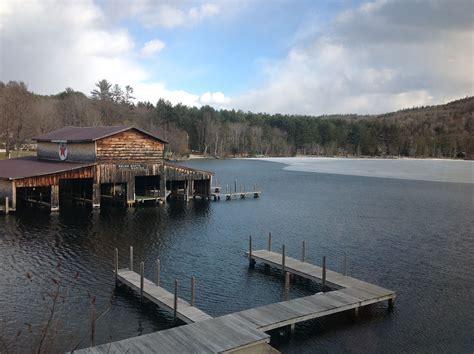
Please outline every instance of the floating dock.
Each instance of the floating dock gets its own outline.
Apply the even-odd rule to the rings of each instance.
[[[158,332],[76,351],[78,353],[106,353],[117,352],[140,353],[150,352],[161,353],[188,353],[205,352],[220,353],[243,352],[254,353],[258,352],[277,353],[278,351],[269,346],[270,336],[264,332],[281,328],[288,328],[292,333],[295,328],[295,324],[313,319],[351,310],[357,315],[359,308],[371,304],[388,301],[388,307],[393,308],[396,292],[355,278],[326,269],[326,261],[324,256],[322,267],[305,262],[305,243],[303,242],[302,260],[286,257],[284,245],[281,253],[271,252],[271,234],[267,250],[252,250],[252,242],[250,237],[247,255],[251,269],[257,261],[281,270],[285,277],[285,289],[290,288],[290,274],[321,283],[323,292],[300,298],[284,301],[213,318],[194,306],[194,280],[192,284],[191,304],[178,298],[176,280],[174,295],[143,277],[143,262],[139,274],[129,270],[118,270],[118,254],[116,254],[116,281],[124,284],[160,306],[174,312],[174,316],[189,324]],[[159,285],[159,263],[158,261],[157,281]],[[131,251],[131,264],[133,264],[133,255]]]
[[[226,189],[224,193],[221,187],[217,186],[211,187],[211,198],[215,201],[220,201],[221,199],[226,200],[238,199],[255,198],[259,198],[261,195],[261,191],[258,191],[256,185],[253,186],[253,190],[249,191],[245,190],[245,185],[242,185],[241,183],[239,191],[237,188],[237,180],[234,183],[234,189],[228,187],[230,186],[226,184]]]

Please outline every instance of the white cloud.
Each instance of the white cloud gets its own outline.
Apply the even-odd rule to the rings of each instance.
[[[201,95],[194,94],[183,90],[169,90],[164,83],[138,83],[134,87],[136,95],[143,101],[148,101],[155,104],[159,97],[169,101],[173,104],[181,103],[192,107],[193,106],[199,107],[203,105],[210,105],[217,108],[224,108],[228,106],[226,105],[232,101],[221,92],[207,92]]]
[[[41,94],[54,94],[62,91],[67,87],[71,87],[88,95],[97,81],[103,78],[122,86],[131,85],[138,100],[156,103],[161,96],[175,104],[182,103],[192,106],[200,106],[204,104],[219,105],[224,103],[228,100],[221,92],[200,94],[195,94],[182,90],[169,90],[163,82],[150,82],[149,73],[142,67],[137,59],[141,57],[154,55],[164,48],[165,44],[157,38],[148,42],[137,53],[134,42],[127,30],[113,26],[99,7],[92,1],[86,1],[66,3],[60,0],[56,1],[3,2],[0,8],[0,25],[2,29],[0,33],[1,52],[0,81],[24,81],[32,91]],[[214,10],[204,7],[196,16],[206,16]]]
[[[149,57],[157,54],[163,50],[165,46],[164,42],[158,39],[153,39],[155,40],[148,41],[143,47],[140,52],[143,57]]]
[[[423,1],[401,2],[383,0],[363,4],[357,9],[345,12],[339,16],[323,31],[319,28],[311,35],[304,29],[295,37],[299,40],[283,60],[267,63],[262,69],[267,81],[261,87],[247,92],[232,100],[233,105],[245,110],[290,113],[317,114],[346,113],[379,113],[417,105],[438,104],[474,93],[472,80],[474,76],[473,59],[474,24],[471,17],[473,6],[471,0],[459,0],[454,4],[447,2]]]

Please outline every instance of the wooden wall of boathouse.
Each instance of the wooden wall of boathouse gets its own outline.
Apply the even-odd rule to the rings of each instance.
[[[136,130],[129,130],[96,141],[97,149],[96,161],[99,163],[105,163],[109,162],[113,163],[122,162],[147,163],[157,163],[163,161],[165,144],[164,143]]]

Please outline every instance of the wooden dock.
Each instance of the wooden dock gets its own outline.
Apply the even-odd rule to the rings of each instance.
[[[246,190],[245,184],[244,186],[242,183],[238,189],[237,180],[235,180],[233,188],[226,184],[225,192],[224,193],[221,186],[215,186],[211,187],[211,198],[215,201],[220,201],[221,199],[226,200],[240,199],[253,198],[259,198],[261,195],[261,191],[257,190],[257,185],[253,185],[252,190]]]
[[[250,259],[256,261],[260,261],[288,273],[297,275],[304,278],[321,283],[325,282],[324,286],[333,289],[342,289],[346,288],[358,290],[366,293],[365,298],[371,295],[375,302],[386,300],[395,299],[396,295],[394,291],[386,289],[370,283],[326,269],[325,270],[321,267],[286,256],[285,257],[281,254],[266,250],[252,251]],[[324,278],[323,273],[325,273],[325,280]]]
[[[143,278],[143,293],[141,287],[141,275],[128,269],[121,269],[118,271],[117,278],[118,282],[123,284],[140,294],[143,294],[143,297],[156,304],[161,308],[169,311],[174,314],[176,306],[176,314],[177,318],[188,324],[202,321],[212,319],[212,317],[186,301],[180,298],[175,299],[175,295],[145,278]]]
[[[292,332],[298,323],[350,310],[357,314],[360,307],[388,300],[389,309],[393,307],[396,292],[326,269],[325,256],[321,267],[305,262],[305,245],[303,241],[302,260],[286,257],[284,245],[281,254],[271,251],[271,234],[267,250],[252,250],[252,242],[250,237],[248,256],[250,266],[253,267],[256,261],[281,269],[285,277],[285,287],[287,291],[290,286],[290,274],[322,283],[323,292],[300,298],[288,300],[213,318],[181,299],[177,298],[177,282],[174,295],[150,281],[143,278],[143,262],[141,266],[141,275],[129,270],[119,270],[116,262],[117,281],[125,284],[160,306],[174,311],[176,316],[187,323],[187,325],[137,337],[76,351],[80,353],[116,353],[120,352],[137,353],[155,352],[160,353],[194,353],[198,352],[221,353],[237,352],[242,353],[278,353],[275,349],[269,346],[270,336],[264,332],[281,328],[287,328]],[[133,255],[131,251],[131,264],[133,264]],[[158,284],[159,282],[159,261],[158,263]],[[194,294],[191,301],[194,303]]]
[[[248,321],[243,321],[236,317],[229,315],[214,319],[161,331],[128,339],[81,350],[75,351],[75,353],[84,354],[115,353],[212,353],[240,352],[248,349],[255,353],[261,351],[262,345],[266,345],[270,340],[270,336],[261,331],[255,330],[254,326],[250,325]]]
[[[238,199],[255,198],[259,198],[262,192],[258,191],[249,191],[251,192],[246,192],[226,193],[212,193],[211,195],[214,201],[219,201],[222,199],[227,200]]]

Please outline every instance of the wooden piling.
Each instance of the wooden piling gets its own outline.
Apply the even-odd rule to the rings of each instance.
[[[289,272],[285,272],[285,288],[289,289],[290,285],[290,274]]]
[[[255,264],[255,260],[252,257],[252,237],[250,234],[249,239],[249,250],[248,254],[249,260],[249,267],[252,268],[253,268]]]
[[[388,308],[389,310],[393,310],[394,306],[395,299],[394,298],[390,298],[389,300],[388,298]]]
[[[161,260],[157,259],[156,270],[156,285],[159,286],[160,286],[160,261]]]
[[[174,311],[173,316],[175,324],[177,321],[178,301],[178,280],[175,279],[174,286]]]
[[[323,256],[323,260],[322,275],[322,291],[324,292],[326,285],[326,256]]]
[[[130,246],[130,270],[133,271],[133,246]]]
[[[282,270],[283,274],[285,274],[285,270],[286,272],[285,267],[285,245],[283,245],[282,248]]]
[[[8,214],[9,212],[9,197],[5,197],[5,214]]]
[[[343,275],[346,276],[347,274],[347,255],[345,251],[344,253],[343,268]]]
[[[302,244],[302,256],[301,261],[304,262],[305,262],[305,242],[303,239]]]
[[[234,193],[237,193],[237,180],[235,180],[234,183]]]
[[[272,235],[271,232],[269,232],[268,239],[268,251],[271,251]]]
[[[115,285],[117,288],[118,282],[118,268],[119,270],[118,265],[118,248],[115,248],[115,262],[114,260],[115,266]]]
[[[191,306],[195,306],[195,278],[193,275],[191,278]]]
[[[143,300],[144,282],[144,262],[141,262],[140,265],[140,294],[141,300]]]

